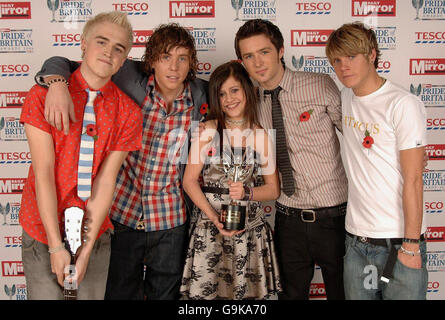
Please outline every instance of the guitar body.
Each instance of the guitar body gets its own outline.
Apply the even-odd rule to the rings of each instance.
[[[77,300],[77,292],[78,288],[77,277],[75,268],[76,260],[76,255],[79,248],[82,244],[82,226],[84,214],[83,210],[77,207],[71,207],[64,210],[65,230],[65,245],[67,249],[71,256],[71,264],[65,272],[67,275],[64,281],[64,300]]]

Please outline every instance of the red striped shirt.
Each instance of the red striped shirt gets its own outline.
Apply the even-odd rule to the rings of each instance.
[[[340,93],[334,81],[326,74],[298,72],[285,68],[284,76],[279,84],[282,88],[279,97],[282,108],[285,129],[289,154],[296,186],[296,192],[289,198],[283,192],[277,201],[287,206],[305,209],[334,206],[347,201],[347,180],[340,154],[340,146],[335,128],[341,129],[341,106]],[[261,125],[266,129],[272,129],[271,102],[271,95],[264,95],[264,90],[260,87],[259,120]],[[302,114],[306,115],[306,119],[302,119]]]

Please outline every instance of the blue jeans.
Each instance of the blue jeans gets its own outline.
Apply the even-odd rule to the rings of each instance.
[[[187,224],[174,228],[166,230],[148,232],[135,230],[112,220],[115,229],[111,241],[111,256],[106,291],[105,300],[174,300],[179,299],[179,288],[181,283],[187,243]]]
[[[344,277],[345,295],[347,300],[426,300],[428,273],[426,267],[427,258],[426,255],[426,241],[421,242],[420,246],[422,265],[421,269],[415,269],[407,267],[397,260],[394,266],[393,273],[393,278],[387,283],[380,280],[382,273],[390,251],[390,246],[379,246],[361,242],[359,238],[346,235],[345,248],[346,252],[344,260]],[[400,245],[395,245],[396,249],[400,249]]]

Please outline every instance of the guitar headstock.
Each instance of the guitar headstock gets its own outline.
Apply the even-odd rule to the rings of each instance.
[[[75,255],[78,249],[82,244],[82,223],[84,214],[83,210],[77,207],[72,207],[65,209],[64,213],[65,227],[65,234],[66,238],[67,246],[71,254]]]

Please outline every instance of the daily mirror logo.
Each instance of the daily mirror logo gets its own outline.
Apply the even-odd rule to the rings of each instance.
[[[28,92],[22,91],[16,91],[14,92],[0,92],[0,109],[7,108],[21,108],[25,100],[27,93]]]
[[[134,30],[133,33],[133,47],[145,47],[146,44],[153,33],[153,30]]]
[[[6,195],[15,194],[21,194],[23,191],[24,186],[26,182],[26,178],[0,178],[0,195],[3,194],[8,194]]]
[[[416,59],[410,59],[410,75],[445,75],[445,58],[418,58]]]
[[[13,19],[31,19],[31,3],[29,2],[0,2],[0,20]]]
[[[362,17],[372,15],[387,17],[396,17],[396,0],[377,0],[373,1],[361,0],[352,0],[352,17]]]
[[[169,1],[169,10],[170,18],[215,18],[215,1]]]
[[[327,30],[291,30],[291,47],[325,47],[330,34],[334,31],[331,29]]]

